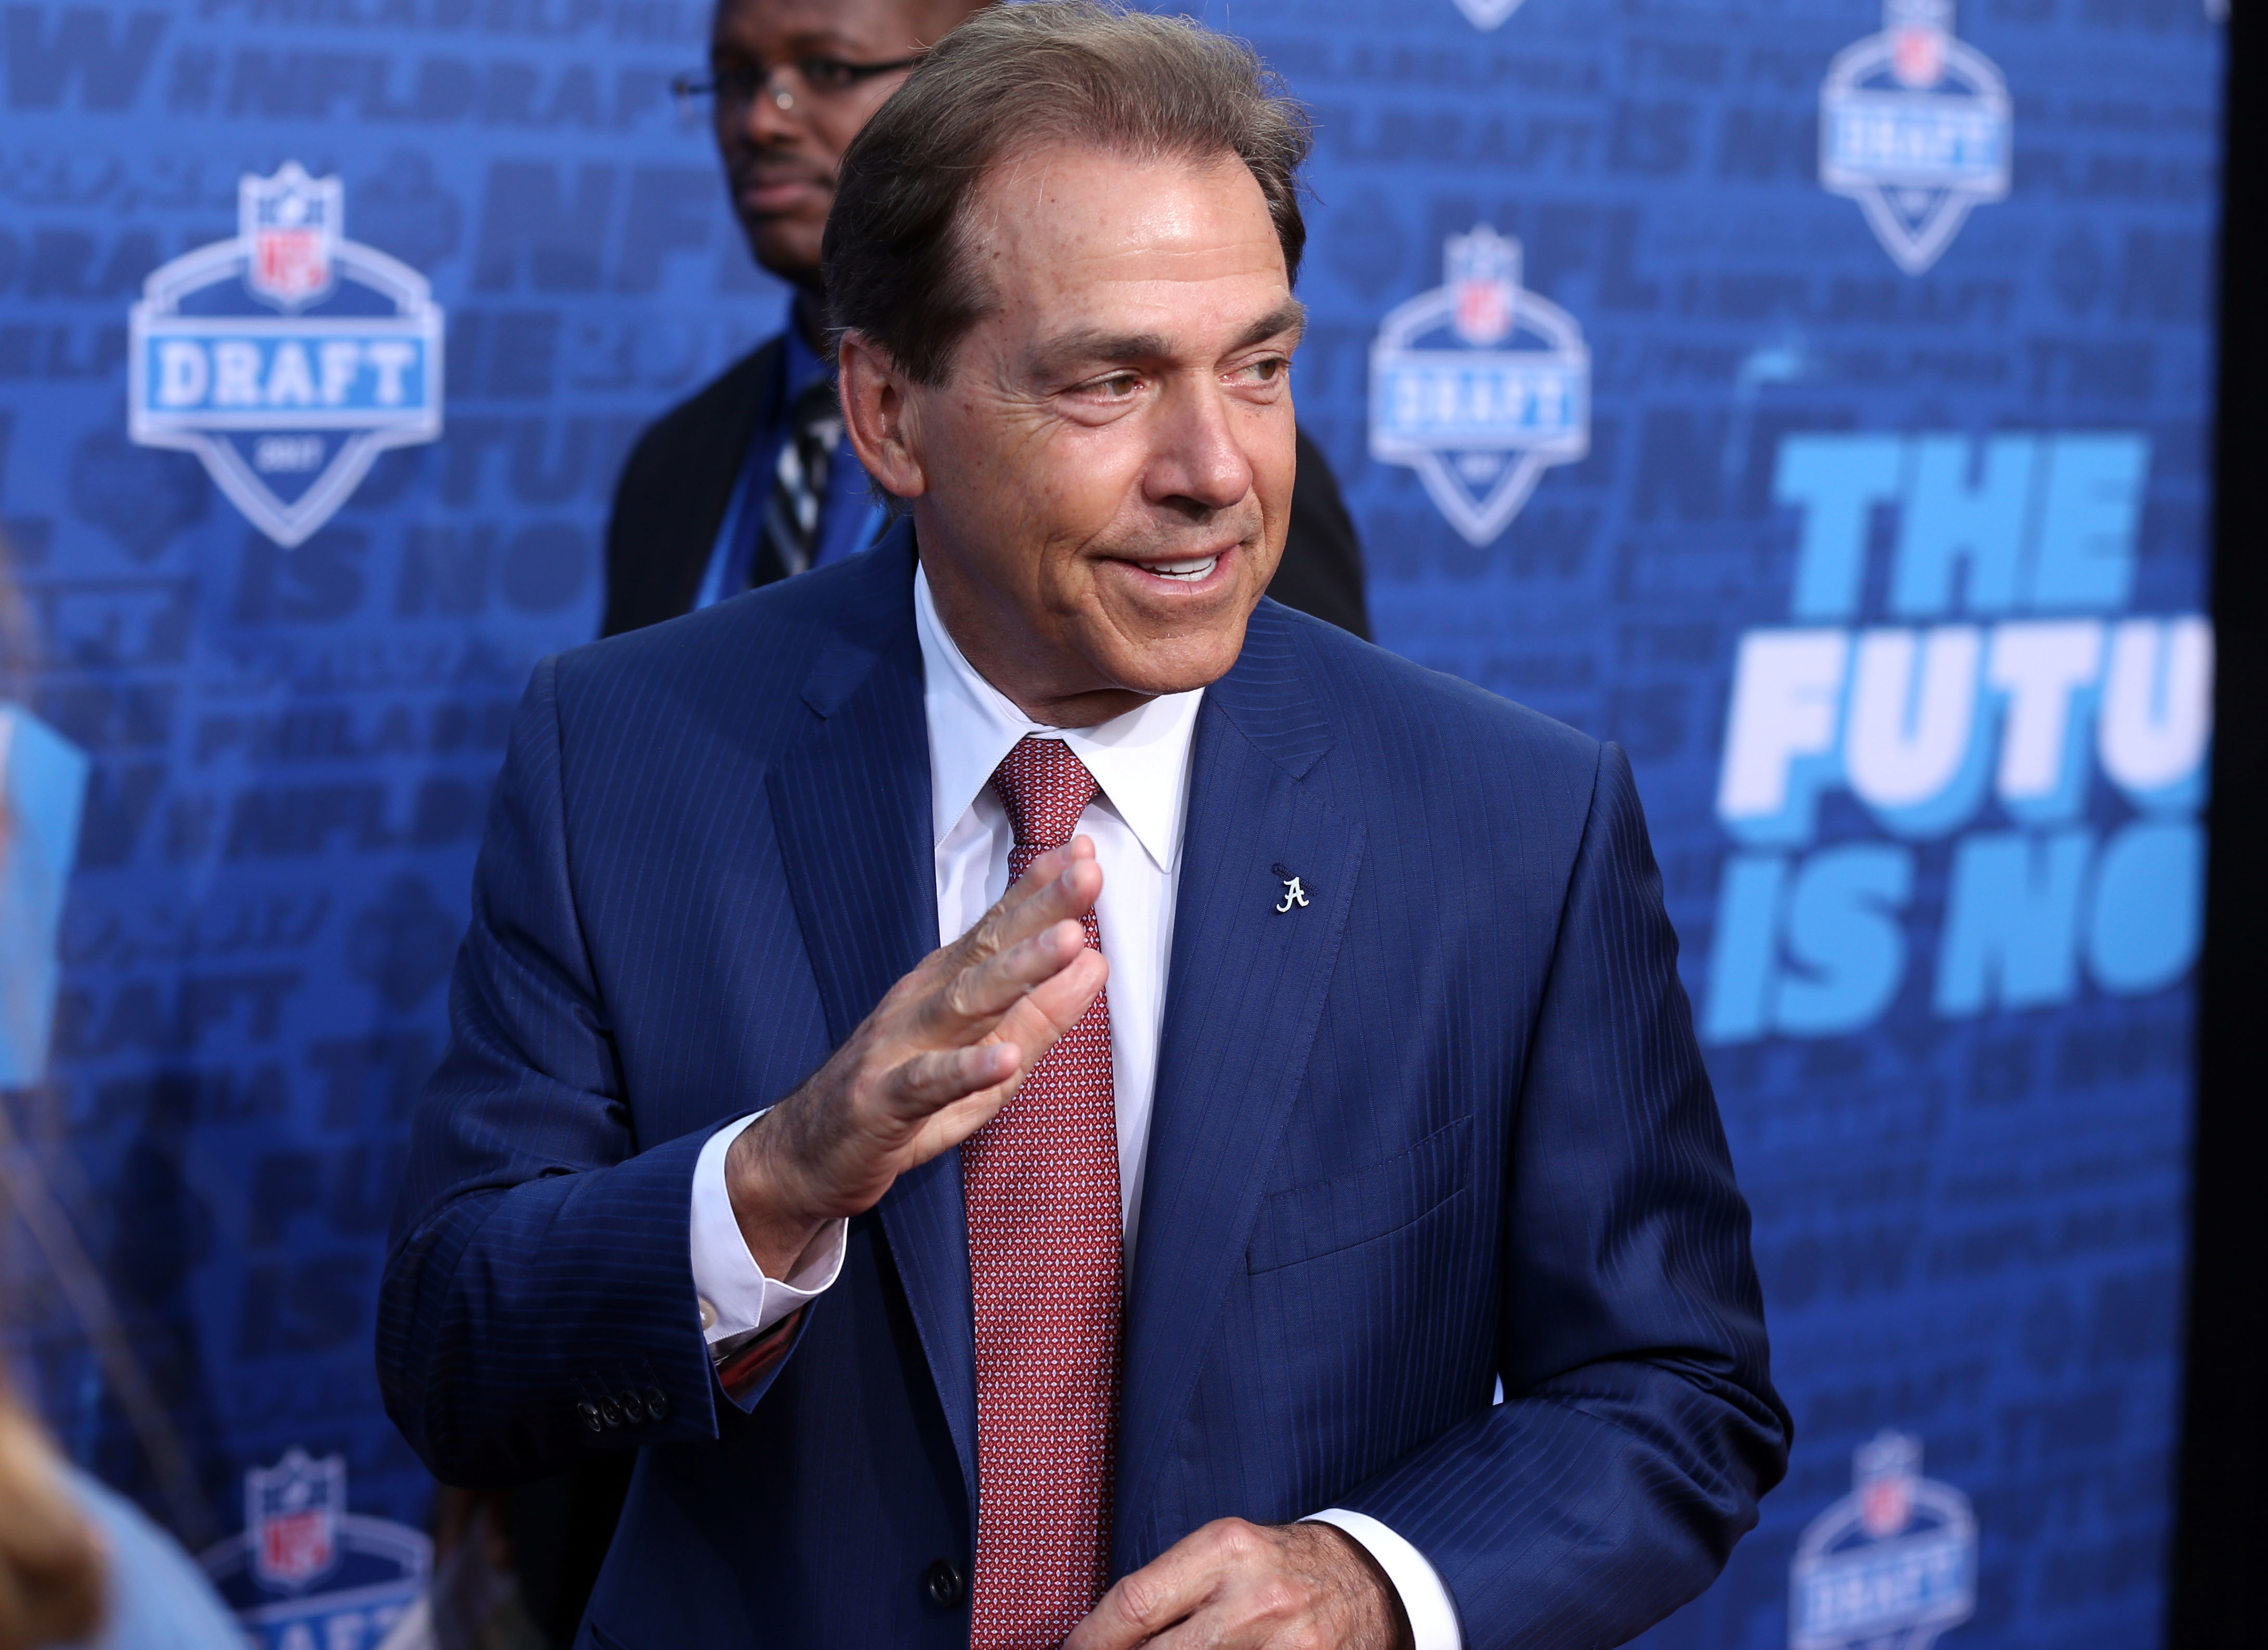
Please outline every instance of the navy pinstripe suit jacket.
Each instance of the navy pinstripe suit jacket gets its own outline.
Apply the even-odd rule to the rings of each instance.
[[[1454,1596],[1469,1646],[1620,1643],[1707,1585],[1784,1467],[1790,1425],[1771,1387],[1747,1219],[1674,967],[1675,945],[1629,769],[1616,748],[1263,601],[1240,659],[1201,707],[1139,1242],[1128,1286],[1112,1566],[1123,1574],[1217,1515],[1280,1521],[1333,1505],[1377,1516],[1428,1555]],[[971,1300],[956,1153],[907,1175],[850,1230],[845,1269],[747,1413],[718,1394],[702,1342],[688,1256],[690,1175],[711,1128],[791,1091],[938,940],[909,527],[870,554],[677,621],[545,660],[525,697],[497,794],[452,997],[453,1042],[419,1109],[381,1303],[378,1357],[391,1415],[443,1480],[494,1484],[557,1471],[587,1450],[642,1449],[625,1516],[593,1600],[585,1645],[966,1645],[967,1602],[924,1580],[937,1559],[968,1565],[976,1505]],[[1278,915],[1280,863],[1312,902]]]

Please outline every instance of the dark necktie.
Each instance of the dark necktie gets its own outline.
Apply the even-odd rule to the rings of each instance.
[[[1100,1599],[1107,1578],[1118,1381],[1123,1231],[1108,1001],[1101,995],[1028,1075],[1012,1100],[961,1148],[973,1291],[978,1414],[978,1523],[972,1601],[971,1650],[1053,1650]],[[1012,887],[1040,853],[1067,843],[1098,786],[1085,766],[1062,740],[1024,738],[991,778],[1014,829],[1008,878]],[[1098,920],[1091,910],[1084,919],[1088,946],[1100,949]]]
[[[816,552],[831,458],[843,427],[832,376],[823,373],[795,396],[767,501],[762,526],[763,541],[784,574],[792,576],[808,569]]]

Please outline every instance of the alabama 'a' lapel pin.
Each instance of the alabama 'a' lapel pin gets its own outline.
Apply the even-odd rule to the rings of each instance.
[[[1273,907],[1277,914],[1286,914],[1296,907],[1307,907],[1309,903],[1309,895],[1303,887],[1300,877],[1278,862],[1270,868],[1277,880],[1285,885],[1285,891],[1281,901]]]

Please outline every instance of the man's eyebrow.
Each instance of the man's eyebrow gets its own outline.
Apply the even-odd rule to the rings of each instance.
[[[1170,353],[1169,343],[1162,335],[1152,333],[1121,334],[1094,328],[1080,328],[1059,335],[1040,346],[1032,357],[1035,369],[1042,377],[1052,377],[1093,363],[1153,360]]]
[[[1288,299],[1268,315],[1255,321],[1233,348],[1246,349],[1286,332],[1292,334],[1291,342],[1296,345],[1304,331],[1307,313],[1304,304],[1295,298]]]
[[[854,59],[896,55],[865,45],[845,33],[831,20],[797,30],[785,39],[781,55],[783,61],[793,61],[815,56],[844,55]],[[755,57],[741,42],[720,36],[711,36],[711,56],[728,54],[743,58]]]
[[[1035,370],[1042,377],[1051,377],[1096,362],[1134,362],[1155,360],[1171,354],[1174,347],[1163,335],[1152,333],[1115,334],[1101,328],[1076,328],[1042,345],[1033,357]],[[1288,331],[1296,335],[1305,328],[1305,306],[1294,298],[1249,325],[1231,346],[1232,351],[1248,348]]]

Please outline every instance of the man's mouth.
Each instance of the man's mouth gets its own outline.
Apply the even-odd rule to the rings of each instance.
[[[1167,561],[1136,563],[1142,570],[1156,577],[1187,583],[1198,583],[1209,577],[1219,564],[1219,555],[1216,554],[1203,556]]]
[[[832,197],[833,180],[806,167],[752,165],[738,170],[733,176],[734,195],[742,210],[762,214],[802,205],[815,199],[823,202]]]

